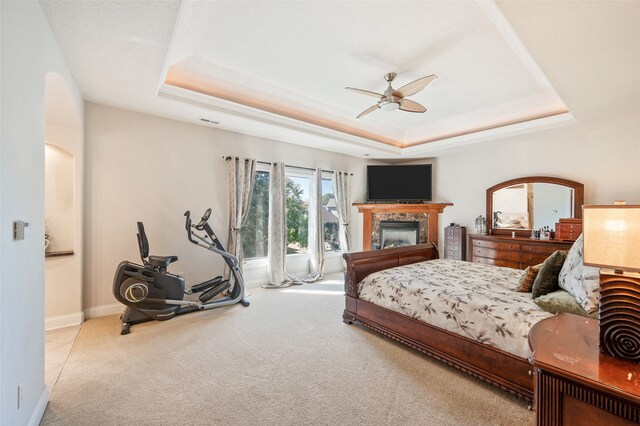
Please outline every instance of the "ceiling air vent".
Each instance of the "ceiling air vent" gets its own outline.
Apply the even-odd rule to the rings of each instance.
[[[198,120],[199,121],[209,124],[217,125],[221,123],[220,122],[209,119],[203,117],[199,117]]]

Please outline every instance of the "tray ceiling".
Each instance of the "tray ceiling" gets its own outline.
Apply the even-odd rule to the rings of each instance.
[[[89,100],[190,121],[203,117],[219,122],[219,128],[357,155],[365,153],[380,157],[424,155],[443,147],[457,146],[516,131],[528,131],[572,121],[572,115],[495,4],[487,1],[372,2],[222,1],[188,1],[178,2],[43,2],[43,8],[79,82],[80,88]],[[358,120],[354,118],[377,100],[345,90],[346,85],[382,93],[386,87],[384,73],[397,72],[394,88],[433,73],[440,77],[423,91],[409,98],[429,108],[424,114],[377,110]],[[134,80],[120,83],[131,91],[106,90],[98,85],[118,80]],[[99,54],[101,64],[112,54],[113,63],[100,69],[88,61]],[[78,30],[86,33],[83,41],[69,41]],[[119,72],[127,75],[110,76]]]

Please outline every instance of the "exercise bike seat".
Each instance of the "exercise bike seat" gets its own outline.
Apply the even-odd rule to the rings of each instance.
[[[172,263],[178,260],[178,256],[161,256],[149,255],[148,258],[148,262],[152,265],[158,267],[167,267]]]
[[[147,265],[148,264],[160,268],[166,268],[172,263],[178,260],[178,256],[163,256],[149,255],[149,245],[144,226],[142,222],[137,222],[138,232],[137,236],[141,260],[143,261],[143,264]]]

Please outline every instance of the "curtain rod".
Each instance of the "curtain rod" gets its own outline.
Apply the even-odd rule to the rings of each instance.
[[[298,166],[291,165],[285,164],[285,168],[286,167],[301,169],[308,170],[312,171],[315,170],[314,168]],[[255,161],[260,164],[271,165],[274,163],[270,162],[269,162],[258,160]],[[335,172],[331,170],[327,170],[321,169],[322,172],[325,172],[333,174]],[[234,157],[228,156],[222,156],[223,159],[227,160],[232,158]],[[353,176],[353,173],[347,173],[351,176]]]

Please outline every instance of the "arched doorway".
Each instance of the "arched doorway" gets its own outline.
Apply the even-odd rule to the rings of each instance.
[[[82,298],[82,258],[83,150],[82,117],[73,95],[64,79],[58,74],[50,73],[45,76],[45,140],[43,146],[45,161],[45,235],[42,243],[46,245],[45,252],[45,381],[51,391],[63,366],[83,319]]]

